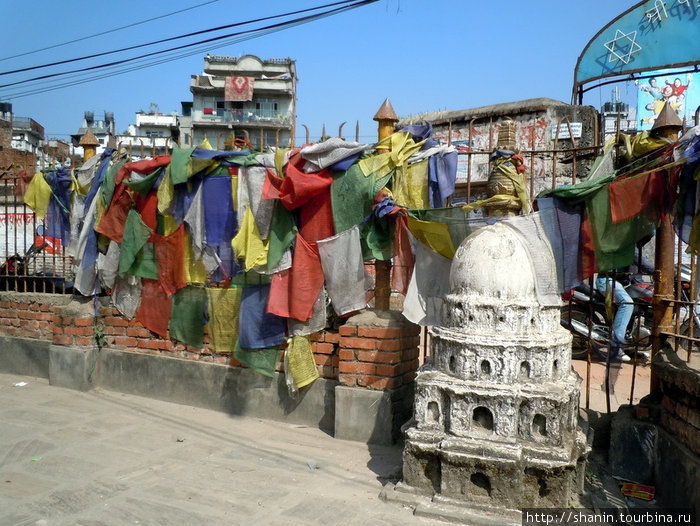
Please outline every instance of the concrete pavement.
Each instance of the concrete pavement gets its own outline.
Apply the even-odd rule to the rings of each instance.
[[[636,366],[632,363],[622,363],[618,362],[611,365],[609,380],[610,406],[610,411],[616,411],[620,406],[632,403],[637,404],[641,398],[649,394],[650,388],[651,367],[649,361],[638,360]],[[585,360],[572,360],[572,366],[582,378],[580,401],[580,407],[604,413],[607,412],[607,406],[605,380],[605,361],[598,359],[591,362],[590,374],[587,373],[587,364]],[[586,393],[587,383],[589,388],[588,401],[588,407],[586,401]]]
[[[50,386],[45,379],[0,373],[0,525],[94,526],[147,525],[187,526],[246,525],[284,526],[333,525],[435,525],[435,520],[414,516],[409,506],[378,500],[383,484],[401,477],[401,446],[375,446],[335,439],[315,428],[229,415],[223,413],[98,389],[82,392]]]

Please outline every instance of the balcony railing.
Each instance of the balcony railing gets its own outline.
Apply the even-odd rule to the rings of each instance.
[[[202,111],[194,112],[197,117],[196,121],[203,122],[243,123],[245,124],[256,123],[265,123],[291,125],[291,117],[287,114],[275,114],[262,110],[218,110],[214,113],[210,114],[206,114]]]

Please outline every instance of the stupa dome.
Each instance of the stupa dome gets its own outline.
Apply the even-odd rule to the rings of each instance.
[[[516,231],[501,224],[497,223],[482,228],[465,239],[456,251],[450,270],[450,293],[464,295],[497,298],[519,302],[536,300],[535,273],[528,247],[522,237]]]

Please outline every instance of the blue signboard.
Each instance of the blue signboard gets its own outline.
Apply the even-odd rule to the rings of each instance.
[[[574,74],[574,95],[580,92],[581,86],[588,82],[605,78],[669,68],[686,68],[700,64],[700,52],[697,44],[700,40],[700,0],[646,0],[637,4],[614,19],[597,33],[584,49],[579,57]]]

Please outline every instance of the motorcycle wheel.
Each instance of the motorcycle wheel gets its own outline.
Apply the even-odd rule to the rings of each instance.
[[[571,325],[576,325],[580,327],[582,332],[586,333],[588,327],[589,321],[594,325],[605,325],[605,319],[597,312],[593,311],[593,319],[589,320],[589,311],[588,306],[572,305],[569,309],[569,305],[564,305],[561,309],[561,315],[562,325],[566,326],[566,320],[569,320],[569,312],[571,316]],[[586,359],[588,354],[588,344],[589,338],[574,330],[569,329],[573,337],[572,344],[572,358],[577,359]]]

